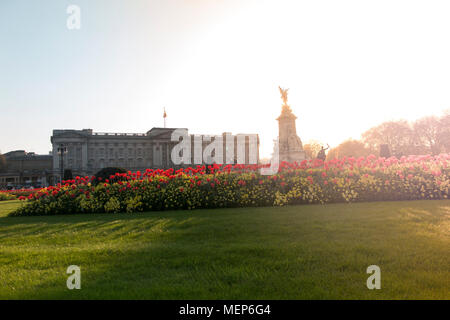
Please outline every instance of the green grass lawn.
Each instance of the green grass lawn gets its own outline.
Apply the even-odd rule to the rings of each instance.
[[[27,217],[6,217],[7,213],[19,205],[17,201],[0,202],[0,298],[79,299],[306,299],[450,299],[450,201],[373,202],[369,203],[296,206],[276,208],[248,208],[159,212],[135,214],[103,214]],[[381,266],[381,290],[369,290],[366,286],[366,268],[373,264]],[[66,270],[69,265],[78,265],[81,269],[81,290],[68,290],[66,286]]]

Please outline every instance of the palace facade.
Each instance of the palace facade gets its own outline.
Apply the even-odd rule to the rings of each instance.
[[[146,133],[103,133],[95,132],[91,129],[75,130],[54,130],[51,139],[53,160],[52,167],[55,175],[61,175],[61,158],[63,159],[63,170],[70,169],[73,175],[83,176],[88,175],[93,175],[103,168],[108,167],[121,167],[131,171],[144,170],[148,168],[167,168],[184,166],[188,165],[174,163],[171,156],[172,150],[179,142],[171,140],[172,134],[175,128],[153,128]],[[213,161],[217,163],[241,163],[247,164],[259,162],[259,138],[257,134],[242,134],[232,135],[228,133],[222,133],[224,150],[221,161]],[[199,164],[212,162],[204,159],[198,164],[198,153],[202,154],[208,146],[217,136],[189,134],[189,138],[192,142],[191,147],[191,166]],[[61,156],[57,149],[65,146],[67,153]],[[234,155],[230,160],[229,153],[229,147],[233,148]],[[245,147],[238,147],[240,141],[245,141]],[[240,149],[245,153],[244,157],[238,157]],[[201,144],[195,143],[200,138]]]
[[[16,186],[41,187],[46,186],[49,184],[53,183],[53,155],[38,155],[33,152],[27,152],[23,150],[17,150],[3,154],[6,165],[0,172],[0,188],[4,188]]]

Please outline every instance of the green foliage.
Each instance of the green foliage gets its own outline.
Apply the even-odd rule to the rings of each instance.
[[[107,213],[116,213],[120,212],[120,206],[121,208],[120,202],[117,198],[113,197],[112,197],[108,199],[104,206],[104,211]]]
[[[0,201],[2,201],[13,200],[17,198],[15,195],[8,192],[0,192]]]
[[[70,169],[65,169],[64,171],[64,175],[63,180],[72,180],[73,178],[72,170]]]

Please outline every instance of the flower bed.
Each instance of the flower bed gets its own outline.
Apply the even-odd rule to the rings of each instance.
[[[15,195],[10,193],[11,192],[4,191],[0,191],[0,201],[15,200],[17,197]]]
[[[21,199],[23,199],[31,194],[33,194],[33,195],[42,190],[42,188],[37,188],[35,189],[29,189],[9,190],[0,190],[0,201],[11,200],[13,200],[22,197]]]
[[[147,170],[143,172],[116,174],[94,186],[92,182],[96,177],[78,177],[61,185],[45,188],[20,199],[25,200],[24,204],[10,215],[37,215],[114,212],[136,212],[158,210],[285,205],[289,204],[347,202],[364,201],[430,199],[448,199],[450,190],[450,154],[444,154],[437,156],[415,156],[385,159],[372,156],[357,159],[347,158],[325,162],[319,160],[305,161],[299,164],[282,163],[279,172],[274,175],[260,175],[260,165],[217,165],[175,170]]]

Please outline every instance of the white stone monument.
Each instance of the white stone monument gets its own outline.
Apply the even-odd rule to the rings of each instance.
[[[279,123],[279,161],[295,162],[299,163],[304,160],[306,157],[301,140],[297,134],[296,130],[296,126],[295,122],[297,118],[293,113],[290,107],[287,103],[287,91],[290,89],[282,89],[280,86],[279,88],[283,102],[282,109],[280,116],[276,119]]]

